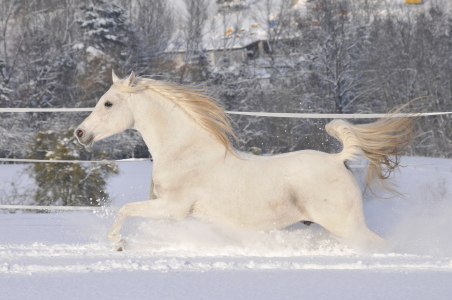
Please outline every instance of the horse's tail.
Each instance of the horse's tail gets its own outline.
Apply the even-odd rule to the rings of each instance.
[[[354,125],[344,120],[338,119],[334,120],[325,126],[329,135],[336,138],[343,144],[343,148],[342,152],[338,154],[344,162],[351,160],[356,160],[359,154],[369,161],[369,167],[367,171],[366,182],[371,192],[375,194],[372,189],[373,184],[393,194],[399,194],[387,180],[394,171],[398,170],[401,152],[410,142],[414,137],[413,127],[420,114],[409,117],[396,117],[400,110],[399,108],[394,112],[389,114],[375,122],[367,124]]]

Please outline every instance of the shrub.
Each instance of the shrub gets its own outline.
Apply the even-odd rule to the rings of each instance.
[[[37,205],[52,205],[75,206],[79,205],[88,206],[99,206],[109,202],[109,196],[105,191],[106,181],[110,176],[118,174],[118,168],[116,163],[107,161],[98,163],[35,163],[26,170],[36,183],[36,191],[33,197]],[[72,129],[62,134],[58,134],[52,131],[38,132],[34,141],[30,144],[26,157],[30,159],[51,160],[77,160],[85,150],[74,138]],[[100,159],[105,159],[106,153],[104,152],[100,154]]]

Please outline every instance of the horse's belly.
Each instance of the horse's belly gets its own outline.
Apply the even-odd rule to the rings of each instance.
[[[243,198],[241,202],[232,201],[220,203],[215,201],[209,201],[208,203],[201,201],[196,202],[191,212],[192,216],[212,222],[221,224],[237,228],[260,230],[266,231],[270,230],[283,228],[302,220],[307,219],[297,207],[292,202],[288,201],[278,203],[274,201],[246,201]]]

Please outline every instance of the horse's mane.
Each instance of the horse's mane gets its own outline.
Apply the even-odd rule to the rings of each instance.
[[[158,94],[174,103],[193,119],[197,124],[208,131],[232,153],[235,154],[235,151],[231,142],[230,138],[237,140],[232,128],[230,119],[226,112],[222,109],[218,100],[205,94],[205,90],[191,86],[186,86],[173,83],[169,83],[141,77],[136,77],[133,84],[128,84],[127,79],[120,80],[113,84],[114,88],[120,91],[128,93],[135,93],[149,90]]]

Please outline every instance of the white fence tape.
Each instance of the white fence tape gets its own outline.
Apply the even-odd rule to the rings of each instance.
[[[0,205],[0,209],[7,210],[37,210],[58,211],[97,211],[103,209],[102,207],[79,206],[46,206],[26,205]]]
[[[310,119],[314,118],[325,119],[360,119],[381,118],[387,116],[387,114],[326,114],[304,113],[279,113],[257,112],[243,112],[227,111],[228,114],[232,114],[252,116],[267,117],[295,118],[305,118]],[[405,113],[395,114],[391,117],[407,117],[428,116],[443,115],[452,114],[452,112],[434,112],[430,113],[411,114]]]
[[[258,112],[247,112],[229,111],[225,111],[229,114],[264,117],[296,118],[321,118],[332,119],[336,118],[345,119],[358,119],[381,118],[387,115],[385,114],[328,114],[306,113],[280,113]],[[20,112],[24,113],[29,112],[89,112],[93,110],[93,108],[0,108],[0,112],[9,113],[15,113]],[[410,114],[397,114],[393,117],[405,117],[424,116],[428,116],[445,115],[452,114],[452,112],[430,112],[432,113]]]
[[[89,112],[93,111],[93,108],[0,108],[0,112],[11,113],[15,113],[20,112],[18,113],[35,112]]]
[[[0,158],[0,163],[1,161],[20,162],[24,163],[28,162],[35,163],[39,162],[46,163],[91,163],[112,162],[126,162],[145,161],[152,161],[152,158],[144,158],[132,159],[112,160],[88,161],[86,160],[48,160],[28,159],[22,159],[4,158]]]

